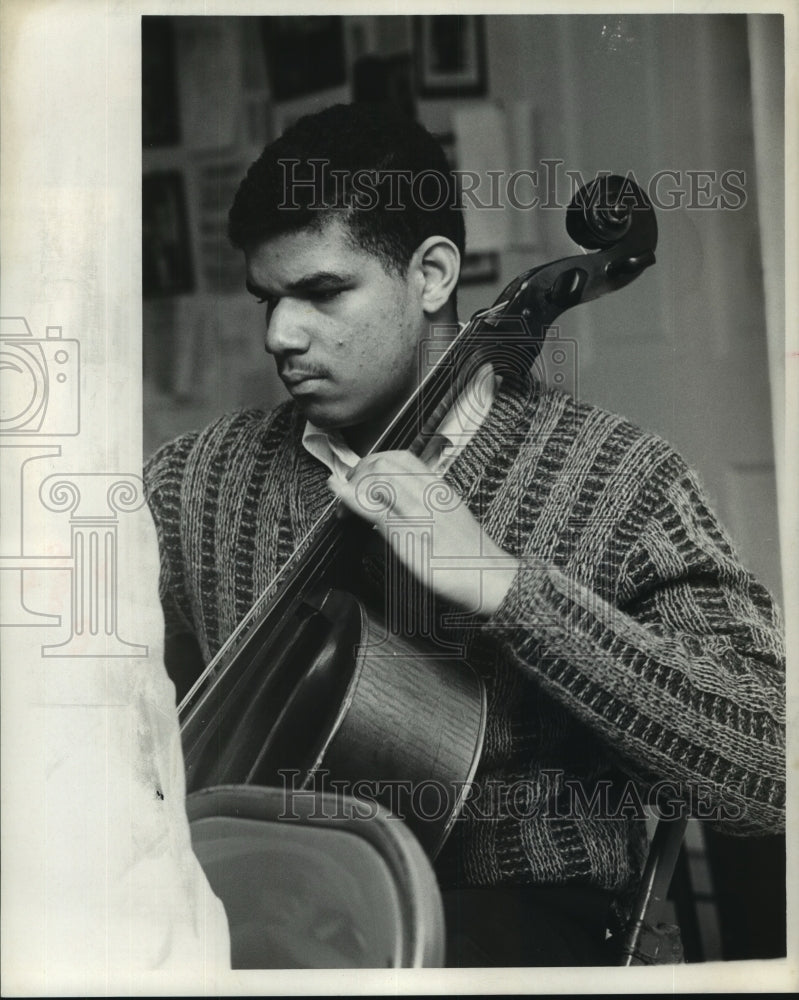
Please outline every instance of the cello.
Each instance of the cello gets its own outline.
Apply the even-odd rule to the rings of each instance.
[[[318,776],[327,775],[350,794],[364,791],[404,819],[432,859],[437,855],[458,816],[479,763],[486,720],[486,695],[483,683],[453,644],[432,641],[434,629],[409,630],[347,586],[355,546],[365,543],[352,516],[341,518],[339,501],[333,498],[290,558],[192,686],[178,707],[188,793],[221,785],[279,786],[290,774],[294,790],[315,789]],[[566,212],[566,232],[585,252],[526,270],[505,287],[491,307],[477,312],[441,352],[440,358],[377,441],[371,451],[408,450],[418,457],[475,372],[488,361],[502,378],[529,374],[551,325],[563,311],[626,286],[655,261],[657,226],[652,205],[630,178],[603,175],[576,193]]]

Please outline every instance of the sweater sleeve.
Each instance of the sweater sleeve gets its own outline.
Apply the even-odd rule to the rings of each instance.
[[[785,729],[784,654],[779,613],[768,592],[741,567],[729,541],[707,503],[693,472],[684,469],[647,513],[618,569],[618,598],[609,602],[547,561],[528,553],[508,594],[487,627],[502,642],[514,662],[604,740],[626,771],[651,789],[662,781],[671,795],[690,801],[694,813],[728,834],[759,834],[783,830],[785,803]]]
[[[149,458],[144,467],[144,484],[148,505],[156,527],[160,559],[159,594],[165,618],[165,635],[167,639],[180,635],[194,633],[184,578],[180,527],[181,519],[181,486],[186,459],[197,438],[197,434],[187,434],[164,445]]]

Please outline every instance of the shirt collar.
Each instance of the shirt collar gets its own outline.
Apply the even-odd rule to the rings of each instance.
[[[307,420],[302,437],[302,444],[306,451],[323,463],[330,471],[341,478],[346,478],[347,473],[356,466],[361,459],[347,444],[339,430],[326,430],[318,427],[311,422]]]

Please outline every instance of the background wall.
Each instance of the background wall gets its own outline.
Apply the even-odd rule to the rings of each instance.
[[[564,229],[564,209],[572,192],[567,170],[589,179],[599,171],[629,173],[660,200],[658,262],[627,289],[562,315],[556,337],[570,345],[568,378],[577,396],[622,414],[667,438],[701,473],[717,509],[738,543],[744,560],[780,599],[781,585],[773,441],[781,439],[781,388],[771,407],[762,243],[767,248],[769,307],[775,373],[782,360],[782,22],[777,15],[488,16],[476,19],[363,16],[339,17],[167,17],[143,19],[145,452],[186,429],[202,426],[227,409],[252,405],[269,408],[286,397],[262,346],[263,312],[243,290],[243,260],[225,244],[226,213],[239,180],[263,146],[299,115],[337,101],[382,96],[403,105],[443,140],[458,168],[482,171],[539,170],[538,197],[557,206],[468,214],[471,280],[458,295],[463,318],[492,301],[503,285],[523,269],[576,252]],[[767,845],[751,863],[760,866],[760,911],[728,899],[728,912],[756,913],[747,926],[718,920],[703,838],[694,828],[688,840],[698,903],[705,957],[730,956],[747,958],[759,934],[758,955],[780,946],[781,845]],[[741,856],[718,850],[709,854],[717,886],[741,863]],[[545,356],[543,378],[553,378],[552,352]],[[547,169],[556,186],[545,191]],[[520,184],[521,199],[534,193]]]

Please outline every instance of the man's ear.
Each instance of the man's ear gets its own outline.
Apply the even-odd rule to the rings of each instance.
[[[446,305],[457,285],[460,269],[460,253],[452,241],[442,236],[430,236],[415,251],[412,266],[419,277],[423,310],[428,314],[435,314]]]

